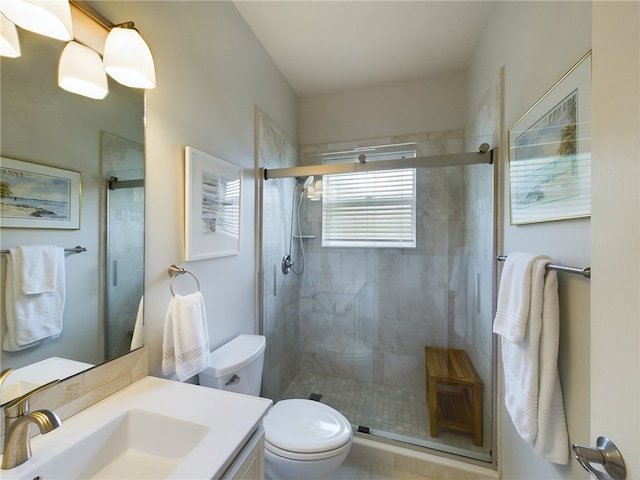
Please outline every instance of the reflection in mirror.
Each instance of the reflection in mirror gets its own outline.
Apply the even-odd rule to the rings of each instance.
[[[2,100],[0,127],[2,157],[81,173],[80,228],[75,230],[43,228],[1,228],[0,249],[4,250],[24,245],[55,245],[68,248],[81,245],[87,249],[83,254],[65,254],[65,300],[62,333],[56,338],[48,338],[31,347],[12,352],[1,350],[1,369],[15,368],[5,383],[6,388],[34,369],[20,369],[38,362],[37,371],[49,370],[58,378],[104,362],[129,351],[143,290],[144,188],[144,129],[143,125],[144,91],[124,87],[110,79],[108,96],[102,100],[94,100],[59,89],[57,82],[58,61],[65,43],[19,29],[22,57],[0,59],[0,93]],[[0,294],[5,305],[5,282],[8,254],[0,255]],[[0,314],[0,337],[6,336],[6,320],[4,306]],[[71,370],[48,367],[61,359],[74,366]],[[116,185],[129,187],[109,189],[109,177],[117,177]]]

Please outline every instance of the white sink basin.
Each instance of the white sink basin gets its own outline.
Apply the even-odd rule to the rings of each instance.
[[[4,480],[40,478],[44,480],[101,479],[161,479],[166,478],[185,479],[220,478],[260,424],[262,419],[272,402],[268,399],[244,395],[151,377],[145,378],[64,421],[62,426],[45,435],[38,435],[31,439],[32,458],[23,464],[12,469],[1,471],[0,477]]]
[[[39,476],[44,479],[53,478],[73,478],[122,479],[126,478],[147,479],[166,478],[205,436],[209,429],[204,426],[141,410],[133,409],[115,419],[42,465]]]

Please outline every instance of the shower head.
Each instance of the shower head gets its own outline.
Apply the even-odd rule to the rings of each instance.
[[[297,179],[301,182],[302,182],[302,190],[305,191],[312,183],[314,179],[314,176],[308,176],[302,181],[303,179],[300,177]]]

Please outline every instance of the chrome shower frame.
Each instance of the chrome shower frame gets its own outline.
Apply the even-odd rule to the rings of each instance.
[[[256,195],[256,256],[257,274],[255,278],[255,331],[264,334],[263,320],[265,312],[262,300],[265,294],[277,296],[275,279],[278,273],[275,264],[272,271],[266,272],[263,256],[263,242],[262,233],[264,228],[263,211],[263,194],[266,181],[272,179],[297,178],[296,189],[306,177],[346,173],[393,170],[405,168],[422,168],[487,164],[494,165],[493,174],[493,186],[494,196],[493,209],[494,253],[501,250],[499,223],[496,219],[502,217],[499,173],[500,167],[498,147],[490,148],[489,144],[483,143],[476,152],[445,154],[367,162],[367,158],[359,158],[357,162],[345,164],[340,163],[267,169],[262,167],[257,168]],[[497,381],[496,368],[497,364],[495,338],[494,339],[492,363],[494,367],[492,374],[492,415],[495,420],[497,412],[496,391]],[[489,450],[495,452],[497,448],[496,422],[494,420],[491,430],[492,444]],[[265,292],[264,276],[273,274],[273,292]],[[466,458],[467,463],[486,466],[487,461]],[[497,266],[494,266],[492,273],[492,284],[496,286],[498,275]],[[396,444],[392,441],[381,437],[375,440],[382,443]],[[490,464],[496,466],[496,456],[492,455]],[[494,294],[492,309],[495,313],[496,299]],[[283,257],[281,268],[285,268],[287,263]]]

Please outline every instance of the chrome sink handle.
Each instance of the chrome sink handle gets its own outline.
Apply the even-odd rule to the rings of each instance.
[[[626,480],[626,467],[622,455],[614,443],[606,437],[601,436],[597,438],[597,447],[589,447],[573,444],[572,447],[575,457],[582,466],[597,480]],[[604,472],[594,467],[595,464],[603,466]]]
[[[38,387],[17,398],[6,404],[5,409],[5,418],[15,418],[23,415],[29,413],[30,405],[30,400],[35,394],[59,383],[59,378]]]

